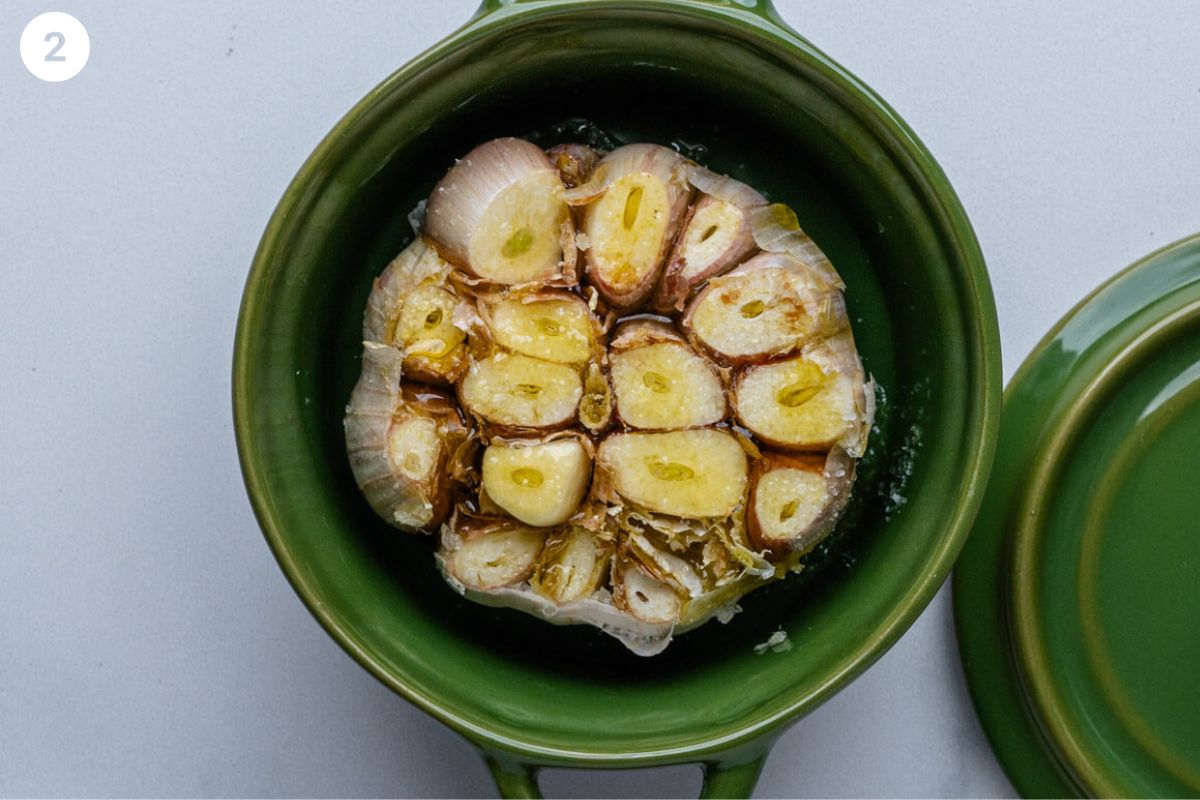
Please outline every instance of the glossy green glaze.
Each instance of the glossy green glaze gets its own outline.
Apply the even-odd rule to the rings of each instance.
[[[1036,349],[1007,388],[997,465],[976,527],[955,574],[955,602],[961,649],[974,701],[998,755],[1019,791],[1029,796],[1194,796],[1200,793],[1200,639],[1195,635],[1200,614],[1200,546],[1196,477],[1200,474],[1200,236],[1159,251],[1115,278],[1073,310]]]
[[[246,486],[268,541],[295,590],[330,634],[380,680],[484,749],[505,795],[536,793],[536,765],[621,767],[702,762],[709,795],[748,795],[770,743],[785,725],[817,706],[876,659],[911,623],[944,580],[972,521],[991,460],[999,408],[999,336],[986,271],[970,226],[941,171],[908,129],[881,100],[781,23],[766,2],[651,0],[535,0],[487,6],[465,27],[388,78],[341,121],[298,173],[267,228],[247,282],[234,356],[234,417]],[[749,595],[732,625],[713,624],[678,638],[662,656],[640,660],[594,629],[553,627],[514,611],[483,608],[455,595],[436,574],[430,540],[400,535],[376,520],[354,486],[345,457],[340,419],[358,370],[360,319],[371,280],[412,236],[405,217],[458,155],[496,135],[529,135],[546,145],[572,136],[555,122],[585,116],[627,141],[676,142],[710,165],[789,203],[844,276],[860,351],[882,389],[878,425],[846,520],[802,576]],[[787,652],[755,655],[752,648],[782,626],[794,646]]]

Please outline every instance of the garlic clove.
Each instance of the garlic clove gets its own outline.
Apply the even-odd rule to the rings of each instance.
[[[600,159],[600,154],[589,146],[577,143],[567,143],[551,147],[545,153],[556,169],[566,189],[570,190],[587,183]]]
[[[643,622],[666,624],[672,624],[678,621],[683,605],[681,596],[668,585],[656,579],[634,559],[619,559],[613,574],[613,603],[617,608],[625,611]]]
[[[518,520],[535,527],[548,527],[562,524],[575,513],[585,494],[591,477],[591,456],[579,438],[561,438],[554,441],[494,443],[485,450],[482,463],[482,490],[491,502]]]
[[[871,421],[866,398],[867,384],[849,333],[810,345],[801,356],[773,363],[749,367],[736,380],[734,392],[734,409],[740,423],[764,443],[781,449],[799,451],[826,451],[838,444],[854,457],[861,455]]]
[[[568,425],[575,417],[584,390],[578,368],[516,354],[499,351],[473,362],[458,385],[458,395],[464,411],[503,428],[514,429],[552,429]]]
[[[613,400],[611,387],[608,377],[598,363],[592,362],[586,368],[584,377],[583,394],[578,407],[578,418],[583,427],[592,434],[599,434],[606,430],[612,422],[613,412]]]
[[[453,545],[445,550],[443,568],[464,587],[478,591],[492,591],[524,581],[532,572],[542,551],[546,536],[545,532],[510,520],[477,519],[465,521],[457,514],[452,522],[452,534],[442,540],[452,539]]]
[[[688,344],[672,330],[658,336],[642,322],[621,325],[615,334],[610,358],[612,381],[618,418],[630,428],[659,430],[693,428],[715,424],[725,417],[727,409],[725,387],[712,364],[692,350]]]
[[[768,205],[766,199],[754,189],[743,183],[694,166],[689,173],[689,181],[701,191],[684,222],[654,296],[653,308],[664,313],[681,309],[692,290],[707,279],[727,271],[750,256],[757,248],[751,229],[750,218],[751,210]]]
[[[520,284],[553,278],[562,272],[566,241],[574,235],[564,194],[565,190],[557,170],[541,149],[522,139],[502,138],[481,144],[457,162],[435,188],[427,204],[423,230],[445,258],[483,280],[506,285]]]
[[[454,480],[447,466],[470,434],[449,397],[426,386],[411,390],[400,385],[402,355],[392,347],[370,342],[365,344],[362,372],[350,398],[344,422],[348,457],[357,483],[373,510],[384,520],[406,532],[428,532],[439,526],[449,513]]]
[[[615,308],[632,308],[646,300],[654,288],[690,201],[692,189],[686,178],[686,161],[675,151],[657,145],[638,144],[620,147],[602,158],[595,171],[604,190],[588,203],[583,213],[582,231],[588,239],[586,275],[604,300]]]
[[[526,295],[511,295],[495,303],[480,303],[480,310],[493,340],[497,345],[513,352],[558,363],[581,365],[597,354],[600,325],[585,302],[577,295],[564,291],[543,291]]]
[[[763,253],[750,259],[729,273],[712,279],[689,305],[682,323],[694,344],[723,363],[738,365],[763,361],[797,352],[808,342],[848,329],[849,323],[842,295],[805,267],[801,262],[786,254]]]
[[[815,454],[809,455],[767,454],[754,465],[747,513],[747,531],[751,545],[776,557],[791,553],[808,551],[833,529],[849,498],[855,471],[855,462],[841,448],[836,448],[827,455]]]
[[[425,242],[419,237],[395,259],[374,282],[364,317],[363,341],[391,345],[404,353],[403,370],[407,379],[450,386],[462,375],[467,365],[466,333],[453,322],[468,306],[446,280],[452,268]]]
[[[617,494],[629,501],[648,510],[685,518],[726,518],[742,503],[747,481],[748,464],[746,453],[734,435],[725,430],[692,429],[657,433],[634,432],[613,434],[600,443],[597,454],[597,464]]]
[[[612,543],[581,527],[570,526],[549,537],[535,571],[530,581],[531,588],[539,594],[559,605],[570,603],[589,597],[604,585],[608,575],[613,547]]]

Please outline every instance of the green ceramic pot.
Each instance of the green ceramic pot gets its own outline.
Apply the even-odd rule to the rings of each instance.
[[[914,620],[943,582],[970,527],[991,462],[1000,407],[1000,361],[996,318],[986,270],[970,225],[942,172],[910,130],[877,96],[784,24],[766,0],[489,0],[464,27],[387,78],[340,121],[299,172],[269,222],[247,282],[236,339],[233,382],[235,427],[247,489],[269,544],[294,588],[324,628],[374,676],[481,748],[504,796],[534,795],[538,766],[617,767],[704,763],[706,796],[749,795],[773,739],[870,665]],[[728,172],[791,206],[843,275],[860,351],[881,388],[878,423],[847,518],[803,575],[749,595],[731,625],[711,624],[677,639],[662,656],[640,660],[592,628],[556,628],[516,612],[470,604],[444,585],[433,564],[431,539],[400,535],[375,519],[354,485],[344,453],[341,417],[358,370],[360,318],[372,278],[413,236],[405,217],[456,157],[482,140],[503,135],[534,135],[545,144],[575,135],[564,120],[584,117],[626,141],[674,142],[716,170]],[[757,655],[753,647],[782,627],[792,649]]]

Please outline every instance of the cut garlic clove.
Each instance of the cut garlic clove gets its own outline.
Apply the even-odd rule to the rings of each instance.
[[[645,300],[653,289],[688,206],[692,189],[686,178],[686,161],[675,151],[656,145],[638,144],[621,147],[601,159],[595,171],[603,185],[603,193],[589,203],[584,211],[582,229],[587,238],[587,275],[604,300],[616,308],[632,308]]]
[[[482,464],[482,489],[494,504],[515,518],[531,526],[546,527],[562,524],[575,513],[586,492],[591,476],[591,458],[580,438],[562,438],[551,441],[533,443],[517,442],[490,445],[484,452]]]
[[[498,352],[473,362],[459,385],[458,395],[463,407],[469,413],[503,428],[518,429],[550,429],[564,426],[574,420],[583,391],[582,382],[577,368],[511,353]]]
[[[674,328],[668,317],[645,314],[624,318],[612,332],[609,347],[610,351],[620,351],[655,343],[664,342],[686,343],[686,339]]]
[[[660,433],[622,433],[609,436],[599,445],[597,461],[615,491],[627,500],[651,511],[687,518],[726,518],[742,503],[747,480],[748,463],[745,451],[734,435],[724,430],[693,429]]]
[[[589,146],[577,143],[567,143],[551,147],[545,153],[558,172],[565,187],[569,190],[587,183],[600,159],[600,154]]]
[[[611,387],[608,379],[599,364],[594,362],[589,364],[585,372],[583,389],[584,393],[579,403],[578,418],[583,427],[593,434],[598,434],[607,429],[612,420],[613,412],[613,401]]]
[[[757,191],[743,183],[694,166],[689,173],[690,182],[702,192],[693,204],[683,225],[654,296],[653,307],[662,312],[682,310],[685,301],[694,288],[709,278],[724,273],[751,255],[757,248],[751,229],[750,216],[752,210],[767,205],[767,201]]]
[[[799,455],[767,454],[755,464],[747,512],[747,532],[752,545],[777,557],[793,552],[807,552],[831,531],[849,499],[855,468],[855,462],[839,447],[827,455]]]
[[[479,278],[499,284],[512,285],[553,278],[561,272],[564,258],[564,240],[571,237],[570,215],[564,197],[565,190],[557,171],[541,149],[524,140],[504,137],[481,144],[456,163],[435,188],[427,204],[423,230],[448,260],[466,269]]]
[[[631,334],[624,329],[640,323],[628,323],[618,328],[614,338],[610,367],[618,417],[631,428],[664,430],[700,427],[717,423],[725,417],[727,409],[724,386],[714,367],[704,358],[698,355],[674,332],[658,337],[647,334],[643,323],[638,334]]]
[[[582,528],[572,526],[549,537],[530,582],[532,590],[558,605],[564,605],[589,597],[602,587],[608,575],[613,548],[613,544]]]
[[[545,532],[510,520],[474,520],[467,530],[454,530],[454,547],[448,548],[443,557],[443,566],[449,576],[466,588],[482,592],[492,591],[524,581],[531,575],[543,548],[546,536]]]
[[[392,346],[404,352],[403,370],[407,379],[448,385],[460,378],[467,365],[466,332],[454,324],[455,316],[467,306],[446,281],[452,267],[419,237],[395,259],[374,282],[364,317],[363,340]]]
[[[856,458],[865,448],[866,432],[870,425],[863,370],[847,333],[807,348],[802,356],[778,362],[751,367],[740,375],[735,385],[734,400],[735,413],[743,426],[768,445],[788,450],[825,451],[838,444]]]
[[[848,329],[848,315],[840,292],[830,288],[795,259],[785,254],[764,253],[756,256],[726,275],[712,279],[690,304],[682,322],[695,344],[721,361],[730,364],[754,363],[799,351],[807,342]]]
[[[701,574],[685,559],[655,544],[643,533],[631,530],[626,541],[629,553],[634,556],[652,577],[671,586],[676,592],[689,599],[696,598],[705,593],[706,587]]]
[[[511,351],[532,357],[559,363],[582,365],[596,354],[599,334],[599,324],[585,302],[577,295],[564,291],[543,291],[535,294],[509,296],[496,303],[480,303],[480,310],[495,343]]]
[[[627,612],[639,620],[651,623],[672,624],[679,620],[683,605],[682,597],[668,585],[656,579],[633,558],[619,559],[613,573],[613,602],[616,607]]]
[[[369,341],[364,348],[362,373],[351,396],[344,422],[348,455],[355,480],[374,511],[392,525],[409,532],[428,532],[442,523],[450,509],[452,479],[446,468],[449,459],[467,439],[469,433],[449,398],[427,387],[417,392],[402,390],[400,383],[402,357],[397,349]]]

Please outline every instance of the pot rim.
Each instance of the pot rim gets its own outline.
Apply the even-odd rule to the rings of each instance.
[[[978,510],[991,467],[998,434],[1001,391],[999,329],[991,287],[982,253],[965,212],[939,165],[907,125],[876,93],[782,22],[768,2],[749,7],[684,0],[521,0],[489,11],[486,5],[467,23],[393,72],[359,101],[330,130],[292,179],[268,222],[247,277],[235,335],[232,392],[235,436],[244,483],[258,522],[272,552],[290,584],[320,625],[350,656],[385,685],[477,745],[548,764],[617,767],[692,761],[756,742],[821,704],[870,666],[903,634],[930,602],[950,572]],[[301,575],[273,513],[262,478],[255,469],[260,453],[251,431],[249,379],[252,368],[248,343],[268,300],[260,277],[286,244],[282,228],[325,162],[342,149],[345,137],[374,106],[445,55],[480,38],[551,16],[594,11],[617,14],[630,9],[725,22],[732,32],[757,45],[785,46],[795,60],[804,60],[854,102],[856,113],[873,121],[911,164],[946,252],[962,269],[955,275],[965,329],[971,334],[967,355],[978,376],[969,388],[970,408],[964,413],[969,435],[959,448],[964,480],[952,510],[941,522],[944,533],[919,579],[913,582],[905,596],[856,648],[830,667],[816,689],[794,692],[725,733],[713,736],[704,730],[685,744],[654,750],[560,749],[503,735],[406,683],[373,658],[333,617]]]

